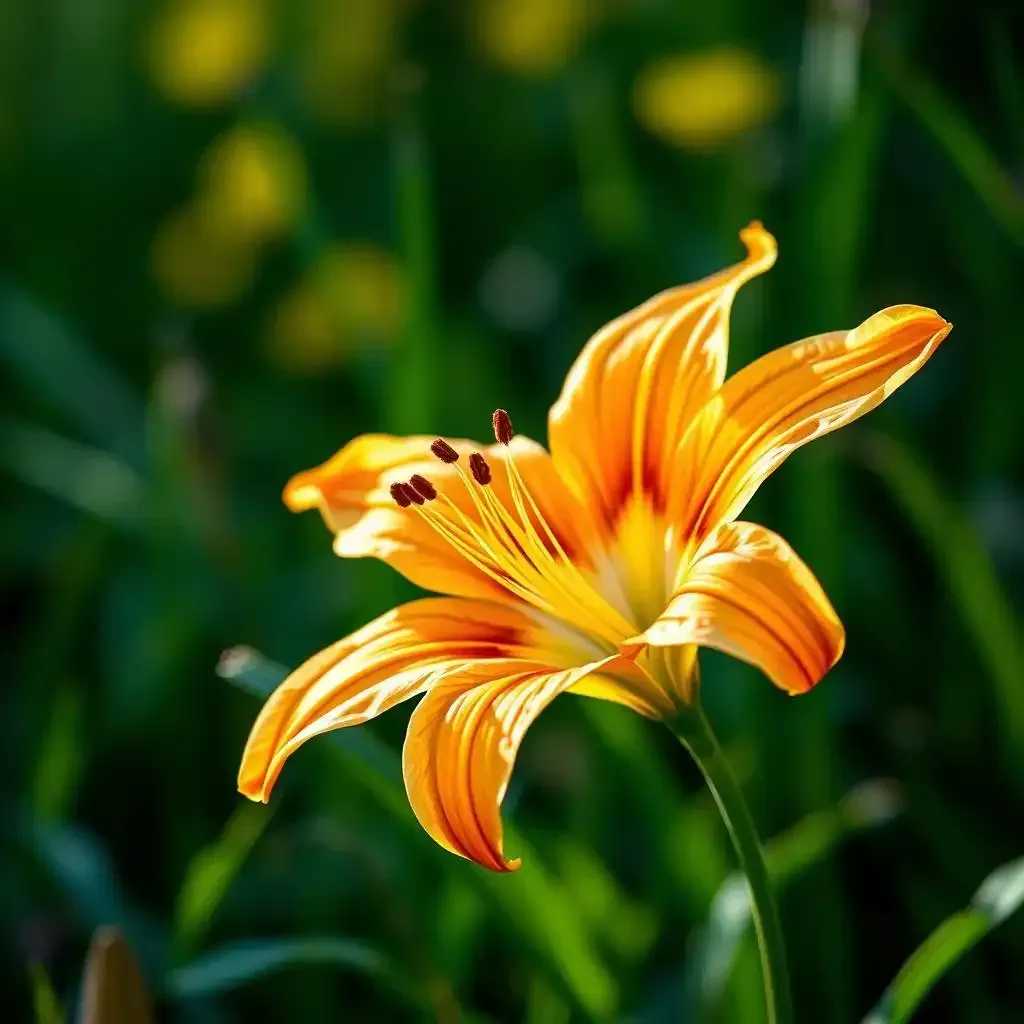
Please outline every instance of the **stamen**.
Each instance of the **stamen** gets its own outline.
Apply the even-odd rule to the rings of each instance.
[[[520,599],[591,636],[612,650],[623,637],[637,633],[635,625],[629,622],[593,588],[593,584],[570,559],[530,493],[509,450],[500,454],[506,468],[508,494],[492,486],[492,466],[481,452],[470,452],[465,465],[453,465],[454,472],[465,488],[470,504],[467,508],[419,473],[407,480],[391,486],[391,494],[398,505],[418,515],[442,539],[483,574]],[[514,433],[511,421],[505,410],[495,411],[492,421],[497,441],[508,449]],[[449,465],[460,462],[459,453],[445,439],[437,438],[430,446],[435,457]]]
[[[562,578],[557,585],[567,593],[572,592],[574,599],[590,606],[589,611],[605,622],[615,622],[613,629],[621,630],[626,621],[618,611],[598,596],[586,582],[573,562],[568,556],[534,499],[521,476],[510,451],[504,454],[511,497],[521,522],[526,529],[526,540],[533,559],[538,564],[546,560],[562,570],[555,575]],[[503,410],[497,410],[494,415],[497,437],[499,414],[504,414],[510,438],[512,433],[511,421]],[[540,523],[544,536],[539,533],[533,523],[534,518]],[[564,572],[573,578],[572,582],[565,578]]]
[[[448,442],[441,438],[437,438],[430,446],[433,453],[438,459],[447,464],[453,464],[459,460],[459,454]]]
[[[495,437],[498,442],[505,446],[509,445],[514,435],[513,425],[508,413],[502,409],[496,409],[492,416],[492,425]]]
[[[433,484],[426,478],[419,474],[414,474],[409,481],[409,485],[420,495],[429,502],[437,498],[437,491]]]
[[[490,467],[483,455],[474,451],[469,457],[469,464],[474,480],[481,485],[488,485],[492,479]]]
[[[425,499],[410,483],[400,483],[404,495],[409,501],[421,506],[425,504]]]

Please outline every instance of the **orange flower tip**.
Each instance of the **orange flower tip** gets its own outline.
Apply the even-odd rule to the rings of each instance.
[[[415,474],[410,478],[409,483],[416,493],[423,497],[427,501],[431,501],[437,499],[438,493],[433,484],[425,477],[419,474]]]
[[[953,325],[932,308],[914,305],[897,305],[885,308],[864,323],[878,324],[880,328],[911,323],[915,322],[940,340],[951,330]]]
[[[493,852],[484,859],[479,859],[467,852],[463,855],[485,869],[498,874],[516,872],[521,866],[522,862],[521,858],[506,859],[503,854]]]
[[[514,434],[512,422],[508,413],[502,409],[496,409],[492,416],[492,425],[495,437],[498,442],[505,446],[509,446]]]
[[[391,485],[389,490],[392,497],[398,507],[404,509],[409,507],[412,503],[413,499],[408,493],[409,489],[407,485],[400,482],[396,482]]]
[[[777,251],[777,244],[773,235],[764,228],[763,223],[759,220],[753,220],[740,233],[740,239],[748,250],[747,263],[763,263],[765,270],[774,263]]]
[[[238,792],[252,802],[266,804],[269,800],[269,793],[261,777],[245,776],[240,773],[237,784]]]
[[[437,438],[431,445],[431,451],[442,462],[448,464],[453,464],[459,460],[459,454],[448,442],[441,438]]]
[[[943,337],[951,330],[953,325],[949,322],[935,310],[925,307],[918,307],[918,313],[922,319],[934,333]]]
[[[469,464],[471,472],[475,481],[482,486],[488,485],[491,481],[492,477],[490,467],[486,459],[480,453],[474,452],[469,457]]]

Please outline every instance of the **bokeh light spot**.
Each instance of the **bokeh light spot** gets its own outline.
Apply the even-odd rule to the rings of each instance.
[[[148,63],[153,84],[169,100],[186,106],[215,106],[232,100],[261,70],[267,58],[270,40],[269,19],[263,0],[172,0],[153,26],[149,42]]]
[[[671,145],[690,150],[705,151],[719,148],[763,123],[776,113],[781,102],[782,88],[777,74],[751,52],[731,47],[701,53],[668,57],[651,62],[642,70],[634,85],[633,101],[636,118],[649,131]]]
[[[201,309],[229,305],[239,299],[250,288],[255,272],[256,254],[252,247],[224,235],[210,216],[207,205],[192,203],[174,212],[165,220],[154,237],[151,252],[151,269],[158,286],[167,298],[184,308]]]
[[[408,0],[323,0],[309,7],[301,83],[306,99],[315,115],[330,124],[357,125],[371,121],[385,109],[389,91],[389,76],[396,62],[400,46],[402,21],[410,5]]]
[[[369,244],[345,242],[331,245],[305,274],[280,300],[271,321],[268,342],[270,358],[283,369],[297,373],[313,373],[330,368],[363,349],[389,344],[397,335],[404,309],[404,292],[401,268],[392,253]]]
[[[216,222],[221,233],[239,242],[258,244],[287,233],[294,224],[304,206],[306,191],[306,173],[302,153],[292,138],[276,124],[242,124],[221,136],[205,154],[199,169],[199,186],[203,201],[209,208],[211,221]]]
[[[581,0],[485,0],[479,5],[475,25],[476,40],[481,53],[497,65],[526,76],[544,76],[563,68],[576,53],[585,34],[594,5]]]

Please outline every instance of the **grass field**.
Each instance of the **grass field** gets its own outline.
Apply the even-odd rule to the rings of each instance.
[[[544,712],[525,738],[503,807],[507,849],[524,867],[501,875],[443,851],[416,822],[402,786],[401,751],[409,704],[363,727],[316,738],[289,761],[266,807],[235,791],[242,749],[262,701],[291,667],[420,591],[381,561],[338,559],[317,514],[291,515],[280,499],[285,482],[367,431],[490,440],[491,411],[507,408],[519,431],[545,442],[548,410],[589,335],[662,288],[699,279],[743,258],[738,231],[758,219],[778,238],[778,265],[740,290],[730,318],[729,372],[797,338],[852,328],[883,307],[911,303],[938,310],[955,328],[931,360],[876,412],[796,453],[759,491],[743,517],[780,531],[815,572],[847,629],[846,654],[814,691],[790,700],[754,668],[715,652],[700,653],[702,698],[765,843],[785,936],[796,1021],[821,1024],[907,1020],[977,1024],[1024,1020],[1024,914],[1024,713],[1024,16],[1010,1],[913,3],[620,0],[115,0],[75,3],[5,0],[0,20],[0,551],[6,662],[0,700],[0,975],[6,1020],[87,1024],[139,1024],[143,1000],[108,930],[86,955],[97,928],[114,925],[137,959],[157,1020],[220,1024],[269,1021],[764,1022],[766,1012],[756,945],[728,834],[697,768],[668,730],[612,703],[565,696]],[[910,955],[942,929],[882,1000]],[[122,1009],[98,1012],[101,982]]]

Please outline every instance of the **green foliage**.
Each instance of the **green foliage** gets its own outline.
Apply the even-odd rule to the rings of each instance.
[[[611,1013],[616,997],[613,980],[597,958],[589,935],[576,915],[571,898],[545,870],[538,857],[514,828],[505,828],[509,844],[526,863],[513,875],[504,877],[473,867],[470,880],[536,957],[538,964],[554,973],[554,979],[591,1019],[605,1019]],[[445,871],[455,871],[461,866],[422,833],[410,810],[401,787],[398,759],[378,742],[369,730],[349,730],[331,735],[330,742],[351,781],[363,785],[380,805],[416,834],[425,852],[437,859]],[[266,697],[287,673],[250,649],[235,649],[222,658],[219,671],[225,678],[258,696]]]
[[[888,438],[872,434],[861,447],[868,465],[878,473],[927,547],[951,600],[956,602],[960,619],[970,632],[997,694],[1000,729],[1004,736],[1008,769],[1018,775],[1024,768],[1020,755],[1024,748],[1024,650],[1020,620],[1003,589],[995,569],[978,536],[941,491],[930,472],[908,448]]]
[[[269,822],[271,813],[265,806],[241,805],[231,816],[218,840],[198,852],[190,863],[178,892],[174,931],[174,942],[179,955],[193,948],[206,929],[234,879]]]
[[[906,102],[922,125],[928,130],[992,216],[1018,244],[1024,246],[1024,198],[984,139],[980,136],[969,118],[928,76],[910,66],[898,53],[886,47],[878,46],[875,52],[877,63],[897,94]]]
[[[888,823],[900,811],[900,797],[888,780],[870,780],[855,788],[834,808],[813,813],[765,845],[765,856],[770,878],[777,891],[782,891],[831,855],[837,845],[860,830]],[[707,921],[692,939],[686,967],[686,984],[693,1014],[700,1020],[713,1020],[745,936],[751,936],[751,905],[745,878],[735,871],[723,882],[712,901]]]
[[[797,453],[759,493],[749,517],[782,532],[818,575],[848,631],[844,659],[812,695],[787,701],[747,667],[714,655],[702,660],[702,695],[765,836],[780,901],[798,1020],[853,1024],[893,970],[990,867],[1020,853],[1008,824],[1024,790],[1024,413],[1019,281],[1024,280],[1024,93],[1017,10],[996,0],[965,15],[959,4],[584,3],[580,0],[289,0],[145,0],[84,4],[5,0],[0,17],[0,573],[6,668],[0,699],[0,980],[6,1018],[52,1024],[77,1008],[93,933],[112,925],[137,958],[158,1018],[210,1024],[340,1020],[677,1021],[684,1006],[709,1020],[756,1024],[764,1011],[745,898],[725,831],[694,767],[661,729],[614,705],[560,698],[529,731],[504,804],[508,846],[523,868],[499,877],[441,851],[415,822],[403,788],[400,753],[406,710],[318,739],[288,762],[268,809],[249,806],[234,790],[239,756],[260,702],[292,666],[416,591],[382,565],[337,560],[317,516],[291,517],[279,502],[284,481],[366,431],[488,438],[491,410],[508,407],[518,430],[544,441],[547,412],[587,335],[657,290],[713,272],[741,255],[736,231],[757,217],[780,239],[779,265],[736,298],[729,369],[791,339],[853,325],[887,304],[934,306],[956,326],[930,364],[865,422]],[[904,1019],[930,990],[923,1017],[974,1024],[1016,1019],[1024,1002],[1020,919],[963,957],[1009,911],[1020,864],[926,940],[886,995],[874,1021]],[[728,98],[719,81],[639,98],[651,71],[721,52],[751,58],[765,90],[727,132],[711,116]]]
[[[35,1024],[62,1024],[64,1016],[60,1003],[44,968],[38,964],[32,964],[29,970],[32,989],[32,999]]]
[[[366,974],[413,1005],[418,1005],[421,997],[411,988],[398,967],[364,944],[337,937],[313,937],[240,941],[208,952],[190,963],[174,969],[167,976],[165,986],[167,993],[176,1000],[191,1000],[219,995],[263,977],[288,968],[312,966],[338,968]]]
[[[997,869],[985,879],[967,908],[949,917],[938,926],[908,959],[876,1008],[865,1019],[864,1024],[901,1024],[909,1019],[922,1001],[945,974],[984,937],[1017,910],[1024,901],[1024,859],[1019,859]]]
[[[80,690],[68,687],[56,693],[51,708],[51,719],[44,736],[35,767],[31,797],[33,815],[43,821],[63,820],[67,818],[79,781],[84,758],[82,728],[83,709]]]

